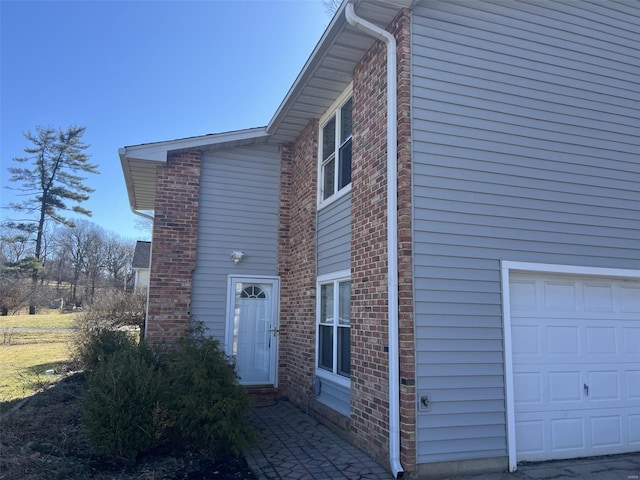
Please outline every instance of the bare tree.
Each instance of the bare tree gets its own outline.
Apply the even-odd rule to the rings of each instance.
[[[150,219],[138,216],[137,215],[134,221],[134,225],[135,229],[144,233],[147,238],[150,238],[152,233],[153,223]]]
[[[328,15],[332,17],[337,11],[342,3],[342,0],[322,0],[324,6],[326,10]]]
[[[103,278],[102,274],[105,268],[105,233],[102,228],[92,224],[87,236],[87,240],[83,262],[83,272],[85,276],[85,297],[89,302],[93,302],[96,290]]]
[[[94,269],[95,267],[98,245],[101,241],[102,229],[93,223],[86,221],[78,221],[74,227],[66,226],[59,233],[59,246],[62,250],[69,261],[71,268],[71,303],[77,303],[79,299],[78,294],[78,288],[80,285],[81,277]]]
[[[123,239],[118,235],[114,233],[106,234],[104,245],[104,264],[109,277],[109,282],[112,287],[118,288],[124,290],[126,286],[126,281],[131,271],[135,246],[135,242],[130,240]]]
[[[42,267],[32,254],[29,247],[30,239],[28,233],[6,224],[1,227],[0,236],[0,306],[1,315],[7,315],[10,311],[15,312],[25,307],[28,303],[29,299],[35,297],[35,287],[29,279],[34,269],[38,269]]]
[[[17,262],[24,258],[28,253],[29,235],[22,230],[13,227],[9,224],[5,224],[0,227],[0,260],[4,264],[6,263]]]

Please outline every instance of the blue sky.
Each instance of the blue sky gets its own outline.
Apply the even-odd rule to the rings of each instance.
[[[71,124],[87,126],[84,139],[90,146],[91,162],[99,165],[100,175],[91,175],[87,182],[95,191],[83,206],[94,212],[90,220],[108,230],[133,239],[145,238],[146,234],[135,228],[135,217],[130,211],[118,153],[120,147],[267,125],[330,21],[330,17],[321,0],[95,1],[0,1],[0,118],[1,206],[17,199],[5,188],[9,183],[7,169],[28,144],[21,133],[38,125],[65,128]],[[3,209],[0,213],[3,219],[14,216],[13,212]]]

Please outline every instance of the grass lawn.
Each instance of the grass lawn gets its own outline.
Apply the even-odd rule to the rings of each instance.
[[[25,315],[16,315],[8,317],[0,317],[0,376],[0,413],[4,412],[20,400],[33,394],[38,388],[51,381],[59,378],[59,374],[49,375],[44,374],[48,370],[60,371],[70,357],[69,349],[72,335],[70,331],[39,331],[27,332],[15,330],[21,328],[70,328],[74,320],[74,314],[47,313],[33,316]]]
[[[60,313],[56,311],[48,311],[35,315],[22,314],[0,317],[0,329],[15,328],[71,328],[75,320],[76,313]]]

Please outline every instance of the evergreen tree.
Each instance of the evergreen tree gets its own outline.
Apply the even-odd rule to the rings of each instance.
[[[81,141],[86,127],[70,126],[66,130],[37,126],[35,133],[28,131],[23,135],[32,145],[25,148],[26,156],[13,158],[15,162],[27,166],[12,167],[8,169],[11,174],[10,181],[20,184],[18,188],[27,199],[18,203],[10,203],[9,208],[34,217],[14,224],[17,228],[36,233],[34,255],[37,260],[41,260],[46,220],[73,227],[73,221],[64,212],[74,212],[91,217],[91,212],[78,204],[89,199],[89,195],[93,190],[84,183],[86,179],[81,173],[99,173],[96,165],[89,163],[89,155],[85,153],[89,146]],[[38,279],[38,269],[32,271],[32,279],[35,285]],[[29,313],[35,313],[35,305],[31,304]]]

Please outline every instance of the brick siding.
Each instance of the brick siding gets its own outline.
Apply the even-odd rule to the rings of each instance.
[[[417,459],[416,454],[416,395],[414,321],[412,234],[412,184],[411,131],[411,51],[410,13],[404,10],[396,19],[393,27],[397,42],[398,77],[397,81],[398,145],[398,223],[399,319],[400,414],[401,462],[406,471],[415,471]]]
[[[381,42],[376,42],[354,70],[353,170],[352,175],[352,309],[351,432],[353,441],[383,464],[388,465],[389,445],[388,356],[387,232],[386,115],[386,46]],[[401,395],[401,444],[403,466],[409,471],[415,469],[415,370],[413,332],[413,312],[411,260],[411,190],[409,40],[409,15],[405,10],[393,22],[390,29],[398,40],[398,150],[399,292],[399,323]]]
[[[184,334],[189,326],[192,282],[192,275],[195,268],[200,179],[201,152],[186,152],[177,154],[169,155],[166,165],[157,168],[156,187],[156,203],[153,236],[151,266],[151,276],[148,294],[149,298],[146,337],[153,342],[172,342]]]
[[[318,122],[314,121],[307,126],[294,145],[283,145],[282,152],[278,268],[281,279],[281,309],[279,367],[281,393],[303,409],[307,404],[315,371],[315,294],[316,266],[315,262],[317,163]]]
[[[279,367],[281,393],[302,408],[309,407],[314,414],[383,464],[388,465],[389,452],[387,251],[386,178],[386,47],[382,42],[376,42],[354,70],[353,153],[351,204],[352,237],[351,242],[352,285],[351,338],[351,416],[348,420],[309,396],[315,369],[316,250],[316,211],[318,122],[311,122],[293,145],[285,145],[282,150],[279,250],[279,274],[281,278],[281,335]],[[398,214],[400,386],[401,459],[407,472],[415,470],[416,454],[415,431],[415,361],[414,356],[411,217],[410,80],[410,19],[407,11],[402,11],[390,26],[398,41]]]

